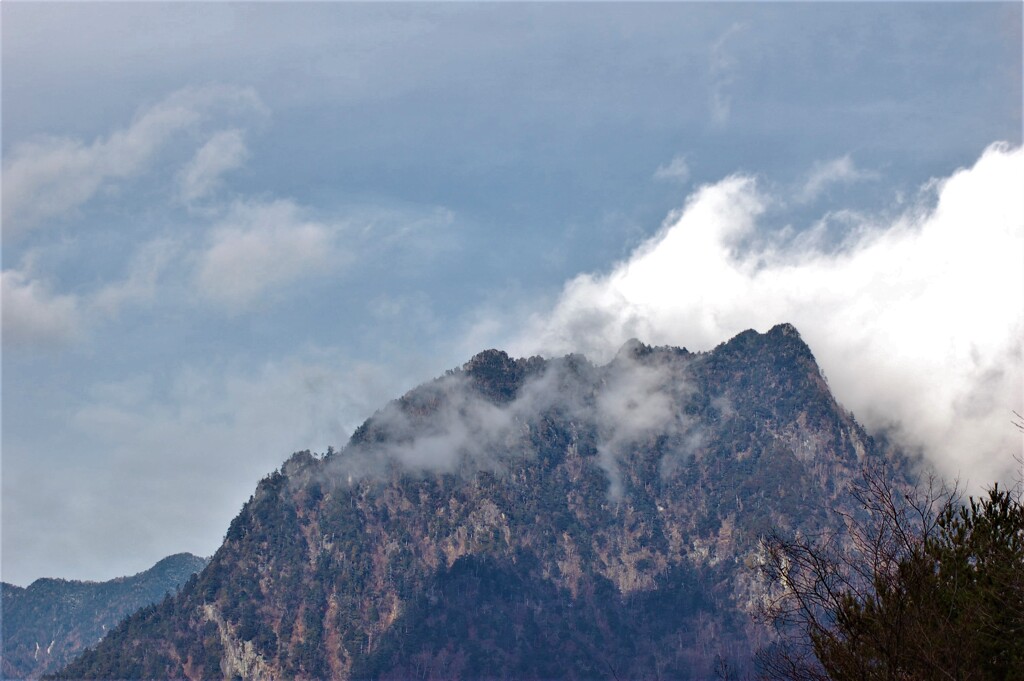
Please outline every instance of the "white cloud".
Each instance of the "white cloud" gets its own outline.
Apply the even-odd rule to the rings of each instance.
[[[69,138],[47,137],[17,144],[3,164],[3,229],[6,237],[16,236],[79,207],[111,183],[138,175],[150,165],[156,155],[177,133],[194,127],[216,109],[262,111],[262,105],[254,91],[248,88],[210,86],[203,88],[188,88],[175,92],[157,104],[141,111],[129,126],[89,143]]]
[[[34,279],[24,272],[16,270],[5,270],[2,274],[2,329],[3,348],[8,349],[23,348],[34,349],[61,346],[77,340],[81,332],[81,323],[78,299],[74,296],[53,294],[44,283]]]
[[[180,251],[180,244],[168,239],[157,239],[141,247],[133,257],[127,276],[121,280],[110,283],[93,292],[82,292],[74,294],[60,294],[33,273],[35,260],[30,253],[20,268],[5,270],[2,275],[3,347],[8,350],[43,349],[58,349],[85,339],[88,333],[98,322],[118,315],[125,305],[148,303],[156,297],[158,281],[172,260]]]
[[[849,155],[844,156],[815,164],[801,188],[797,193],[797,200],[806,203],[814,200],[823,194],[830,186],[838,184],[848,184],[868,180],[874,180],[879,178],[878,173],[857,168]]]
[[[684,156],[675,156],[670,163],[659,166],[653,175],[655,179],[681,183],[686,183],[690,177],[690,169]]]
[[[182,200],[188,203],[204,198],[219,187],[223,174],[238,167],[248,158],[248,152],[242,131],[235,129],[218,132],[202,147],[198,150],[192,160],[179,174],[179,183]]]
[[[286,199],[267,203],[237,203],[214,229],[208,247],[200,256],[195,280],[199,289],[209,300],[234,310],[240,310],[253,304],[266,293],[278,289],[302,278],[346,264],[347,258],[337,246],[335,236],[340,227],[304,219],[298,206]]]
[[[1014,454],[1020,452],[1020,434],[1007,424],[1011,410],[1022,411],[1024,376],[1024,207],[1019,190],[1024,184],[1024,151],[994,144],[975,164],[932,186],[937,195],[936,205],[911,209],[895,219],[875,222],[862,218],[840,250],[822,251],[813,240],[773,240],[743,249],[742,240],[753,235],[772,197],[763,194],[752,177],[734,176],[696,190],[680,213],[671,215],[663,231],[606,275],[581,275],[568,283],[553,310],[533,318],[511,347],[518,354],[583,351],[600,360],[632,336],[648,342],[707,349],[749,327],[764,330],[783,320],[794,323],[812,348],[839,399],[871,428],[890,427],[905,445],[922,448],[945,476],[967,478],[974,487],[1012,476]]]

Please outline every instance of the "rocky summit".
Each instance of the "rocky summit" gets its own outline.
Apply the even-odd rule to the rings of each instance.
[[[759,569],[760,537],[771,530],[816,532],[837,522],[832,510],[850,507],[847,484],[867,461],[890,457],[833,398],[810,350],[793,327],[781,324],[764,334],[748,331],[704,354],[630,341],[608,364],[596,365],[582,357],[516,359],[492,349],[385,406],[358,428],[344,447],[321,455],[299,452],[263,480],[229,528],[223,544],[204,571],[186,583],[178,594],[133,615],[59,674],[59,678],[426,679],[705,679],[724,661],[739,672],[750,670],[753,651],[771,642],[771,633],[752,618],[766,590]]]

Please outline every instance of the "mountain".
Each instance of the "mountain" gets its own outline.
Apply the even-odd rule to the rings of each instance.
[[[629,341],[609,364],[596,365],[581,357],[515,359],[491,349],[387,405],[359,427],[344,448],[318,456],[300,451],[264,480],[231,524],[212,562],[175,597],[134,614],[59,674],[59,678],[298,678],[471,679],[710,678],[717,658],[728,659],[739,672],[750,668],[752,652],[770,641],[770,633],[750,619],[766,589],[758,570],[760,536],[773,528],[814,532],[838,522],[829,509],[854,507],[846,488],[864,463],[891,457],[835,402],[808,346],[792,326],[780,325],[763,334],[748,330],[705,354]]]
[[[4,679],[37,678],[46,673],[58,671],[89,645],[95,644],[127,615],[176,591],[192,575],[206,567],[207,559],[183,553],[162,559],[150,569],[130,577],[124,577],[104,582],[91,582],[56,579],[38,579],[26,588],[3,583],[0,587],[2,602],[2,647],[0,651],[0,672]]]

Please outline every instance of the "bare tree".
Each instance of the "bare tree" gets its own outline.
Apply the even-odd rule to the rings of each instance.
[[[1013,456],[1018,466],[1015,490],[1019,500],[1024,493],[1024,449]],[[1011,421],[1014,427],[1024,435],[1024,416],[1017,412],[1012,411],[1014,417]]]
[[[993,487],[986,497],[963,504],[958,492],[932,484],[908,491],[894,484],[884,468],[867,469],[853,493],[858,509],[840,513],[842,530],[815,536],[784,537],[778,534],[765,538],[763,572],[773,587],[763,615],[779,632],[779,643],[758,654],[763,678],[817,680],[999,679],[1024,678],[1024,512],[1019,495]]]
[[[836,661],[825,659],[838,643],[852,635],[843,615],[849,603],[870,603],[887,584],[894,584],[900,577],[901,567],[921,550],[926,539],[935,534],[940,512],[955,502],[956,492],[940,488],[932,481],[922,489],[902,489],[893,484],[891,474],[885,466],[863,469],[861,478],[850,490],[856,506],[850,511],[837,510],[840,528],[813,536],[786,537],[775,533],[763,539],[764,558],[763,573],[774,587],[761,615],[781,633],[778,643],[758,655],[765,678],[820,680],[833,678],[828,667]],[[901,620],[895,620],[871,633],[873,645],[881,649],[901,645]]]

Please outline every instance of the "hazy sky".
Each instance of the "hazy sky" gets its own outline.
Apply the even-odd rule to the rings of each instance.
[[[921,447],[942,472],[978,483],[1011,475],[1022,438],[1010,427],[1011,410],[1021,411],[1024,322],[1024,159],[1021,152],[1021,4],[431,4],[7,3],[2,4],[3,299],[2,420],[2,579],[23,585],[40,576],[103,579],[136,572],[177,551],[210,555],[257,482],[295,450],[342,445],[353,428],[389,399],[494,345],[519,353],[583,350],[601,359],[628,337],[704,350],[746,328],[794,322],[817,355],[839,399],[870,427],[890,427],[908,446]]]

